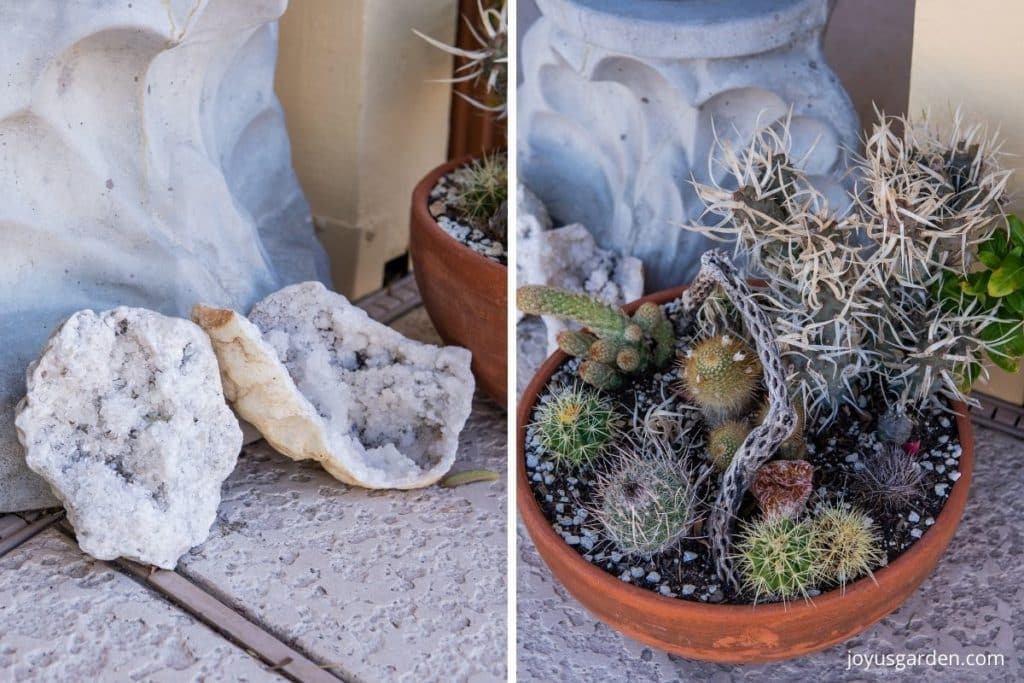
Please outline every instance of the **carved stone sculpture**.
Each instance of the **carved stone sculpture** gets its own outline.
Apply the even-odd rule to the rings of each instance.
[[[185,317],[198,300],[245,310],[262,296],[292,282],[327,278],[326,258],[315,238],[308,208],[290,164],[289,141],[273,86],[278,19],[287,0],[96,0],[89,2],[41,1],[0,4],[0,229],[3,238],[0,286],[0,512],[57,504],[43,481],[28,471],[14,433],[13,406],[25,393],[25,369],[60,322],[75,310],[138,306]]]
[[[724,145],[743,146],[754,131],[792,115],[793,150],[820,190],[837,199],[847,159],[841,145],[855,148],[858,125],[852,105],[824,58],[820,41],[828,16],[828,0],[633,0],[536,0],[543,15],[523,39],[520,56],[524,79],[518,95],[518,143],[521,178],[546,206],[556,224],[582,223],[591,231],[600,247],[643,260],[648,291],[676,286],[693,278],[699,266],[699,255],[709,247],[706,238],[678,229],[679,225],[700,222],[704,208],[690,182],[711,183],[725,179],[724,169],[713,160]]]

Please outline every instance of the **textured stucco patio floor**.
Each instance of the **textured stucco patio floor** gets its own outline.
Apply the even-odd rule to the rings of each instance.
[[[988,429],[976,430],[976,467],[968,506],[955,538],[935,572],[900,609],[860,636],[824,652],[789,662],[756,666],[725,666],[692,661],[669,655],[629,639],[591,616],[554,578],[540,558],[521,523],[518,528],[517,616],[518,672],[519,681],[561,681],[565,683],[603,681],[863,681],[886,680],[939,681],[1024,681],[1024,442]],[[847,671],[847,654],[926,653],[934,650],[940,653],[1002,653],[1004,666],[979,668],[920,667],[898,673],[891,670]],[[543,330],[532,321],[521,322],[517,374],[519,392],[523,390],[544,356]]]
[[[274,452],[262,442],[247,447],[223,489],[223,499],[210,538],[180,560],[177,572],[324,669],[345,681],[503,681],[506,677],[506,501],[505,412],[479,395],[462,437],[454,471],[481,468],[499,471],[501,479],[448,489],[436,486],[414,491],[366,491],[342,485],[313,463],[296,463]],[[116,566],[87,557],[67,535],[52,526],[0,558],[0,681],[279,681],[283,675]],[[440,343],[422,308],[417,308],[392,324],[409,337]]]

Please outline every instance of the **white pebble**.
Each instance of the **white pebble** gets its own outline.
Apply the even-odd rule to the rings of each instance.
[[[697,557],[696,553],[689,551],[684,551],[683,556],[683,562],[690,562],[696,559]]]
[[[935,485],[934,489],[936,494],[940,496],[945,496],[948,488],[948,484],[944,483],[940,483]]]
[[[931,470],[929,471],[934,470],[934,465],[930,462],[926,460],[920,462],[920,466],[924,469]]]
[[[938,439],[938,443],[943,444],[948,443],[949,439],[948,435],[940,435]]]
[[[915,511],[913,511],[908,514],[908,521],[912,523],[916,523],[920,521],[920,515]]]
[[[691,584],[684,584],[681,589],[681,595],[690,595],[694,593],[696,589],[696,586]]]
[[[922,530],[918,528],[915,528],[910,531],[910,535],[915,538],[920,538],[923,534]]]
[[[648,573],[645,580],[651,583],[656,583],[660,581],[661,577],[658,572],[653,571]]]
[[[959,471],[952,471],[947,475],[950,480],[955,482],[958,481],[961,476],[961,472]]]
[[[638,578],[644,576],[644,572],[643,568],[639,567],[632,567],[630,571],[631,571],[632,576]]]
[[[946,417],[941,417],[939,420],[939,424],[944,428],[949,428],[951,425],[950,420]]]
[[[932,517],[928,517],[925,521],[925,525],[927,526],[931,526],[935,523],[935,519]]]

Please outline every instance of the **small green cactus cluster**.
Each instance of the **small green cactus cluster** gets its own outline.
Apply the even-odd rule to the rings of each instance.
[[[598,505],[593,512],[608,538],[625,554],[648,557],[669,549],[685,536],[696,522],[699,502],[696,491],[688,472],[683,465],[663,455],[654,455],[632,449],[623,451],[615,470],[601,477],[596,498]]]
[[[454,190],[452,199],[455,208],[463,218],[476,228],[487,234],[492,238],[504,243],[506,236],[501,228],[504,224],[500,221],[495,221],[494,217],[507,208],[507,156],[503,153],[491,153],[486,155],[457,170],[453,175]]]
[[[579,368],[579,375],[585,382],[600,389],[614,390],[622,387],[627,376],[663,366],[672,356],[675,338],[672,325],[658,305],[649,302],[642,304],[631,317],[617,308],[586,295],[546,286],[525,286],[518,289],[517,298],[518,307],[525,313],[535,315],[548,315],[572,320],[585,327],[587,331],[565,331],[559,334],[557,339],[560,349],[570,355],[584,359]]]
[[[874,524],[863,512],[838,505],[827,505],[812,519],[793,519],[778,515],[769,515],[747,523],[741,531],[737,544],[737,563],[747,590],[754,594],[755,599],[786,600],[808,596],[811,589],[822,584],[836,583],[844,587],[853,580],[870,573],[883,559],[880,537]]]
[[[790,404],[796,415],[796,422],[792,434],[780,446],[776,453],[776,457],[787,460],[800,460],[806,455],[806,442],[805,438],[806,424],[805,411],[801,402],[797,401]],[[769,404],[766,400],[761,405],[755,417],[755,423],[759,425],[763,423],[767,417],[769,409]]]
[[[620,431],[623,422],[612,406],[611,401],[590,389],[577,386],[565,386],[553,392],[547,401],[542,403],[537,410],[534,424],[542,446],[550,453],[555,462],[570,467],[580,467],[606,452]]]
[[[725,471],[731,463],[734,456],[752,429],[745,422],[731,420],[722,424],[710,432],[708,436],[708,458],[714,467],[720,471]]]
[[[756,353],[746,344],[732,335],[725,334],[704,339],[689,350],[680,361],[680,373],[685,394],[694,401],[709,420],[717,422],[741,417],[753,401],[761,386],[762,369]]]

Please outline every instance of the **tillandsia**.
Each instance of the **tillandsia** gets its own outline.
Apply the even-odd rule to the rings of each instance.
[[[454,77],[443,82],[451,83],[472,83],[480,93],[479,99],[458,91],[458,95],[480,109],[498,114],[500,118],[505,118],[507,111],[508,48],[508,17],[506,1],[488,2],[477,0],[478,26],[467,20],[466,25],[477,46],[472,49],[464,49],[450,45],[426,35],[414,29],[414,33],[432,45],[464,61],[456,70]]]
[[[664,366],[673,355],[675,338],[672,326],[658,305],[648,302],[640,305],[632,317],[615,307],[587,295],[566,291],[554,287],[530,285],[517,289],[517,305],[525,313],[535,315],[548,315],[572,320],[585,327],[586,331],[563,331],[557,338],[559,348],[569,355],[586,359],[580,364],[579,375],[584,381],[600,389],[619,389],[627,376]]]
[[[1001,212],[1009,172],[1000,168],[999,142],[979,126],[966,126],[958,114],[949,133],[942,137],[925,118],[919,122],[881,115],[851,171],[855,184],[846,215],[833,209],[801,168],[801,159],[792,157],[788,121],[757,132],[749,146],[738,151],[723,142],[718,159],[726,178],[715,186],[696,186],[710,213],[721,217],[717,224],[688,228],[718,239],[735,239],[735,253],[746,260],[752,275],[766,281],[754,294],[771,319],[798,397],[813,418],[833,419],[844,401],[857,409],[856,392],[873,387],[884,392],[890,405],[920,407],[940,398],[962,399],[981,370],[980,361],[986,353],[1009,363],[1024,351],[1024,335],[1016,296],[996,311],[987,301],[971,301],[982,277],[970,274],[982,252],[995,270],[1007,267],[996,280],[997,293],[1016,291],[1012,231]],[[954,297],[954,284],[966,294]],[[1024,247],[1018,254],[1024,267]],[[1010,235],[1004,243],[997,234]]]

